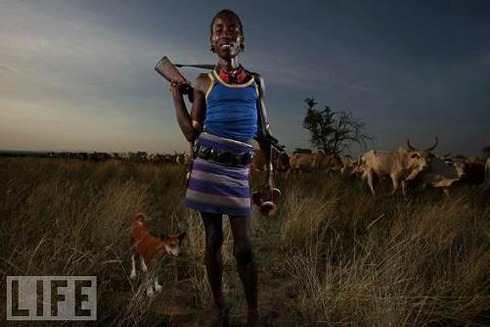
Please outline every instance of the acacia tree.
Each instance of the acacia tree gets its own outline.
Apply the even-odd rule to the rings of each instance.
[[[345,111],[334,112],[326,104],[323,110],[318,110],[314,108],[317,104],[314,98],[306,98],[307,110],[306,116],[303,122],[303,127],[310,132],[310,142],[317,150],[321,150],[325,153],[338,155],[348,149],[352,143],[361,144],[365,146],[367,141],[371,140],[371,137],[363,132],[365,123],[353,117],[352,113]]]

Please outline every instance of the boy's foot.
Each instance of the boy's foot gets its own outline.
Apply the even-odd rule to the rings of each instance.
[[[257,310],[248,310],[247,315],[247,327],[254,327],[258,326],[259,319]]]
[[[227,327],[229,324],[229,314],[231,307],[230,303],[226,303],[221,306],[222,307],[218,307],[214,306],[210,311],[208,323],[209,322],[210,323],[206,326],[221,327]]]

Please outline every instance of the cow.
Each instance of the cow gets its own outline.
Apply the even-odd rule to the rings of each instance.
[[[485,173],[486,167],[484,162],[478,161],[465,161],[464,166],[465,176],[461,180],[463,183],[476,186],[485,183]]]
[[[438,139],[436,136],[435,142],[431,147],[424,149],[416,149],[411,145],[409,140],[407,140],[407,147],[401,147],[396,151],[391,152],[370,150],[362,155],[360,164],[362,165],[363,173],[362,178],[366,180],[374,197],[376,194],[374,189],[373,180],[374,175],[381,177],[387,176],[391,178],[393,189],[391,194],[395,194],[401,182],[403,196],[406,196],[406,186],[407,182],[412,180],[422,171],[428,168],[429,154],[438,144]]]
[[[340,173],[345,176],[349,176],[360,175],[362,174],[362,170],[360,167],[359,163],[359,159],[358,157],[355,161],[354,158],[350,155],[342,155],[344,156],[340,156],[340,157],[342,164],[342,168],[340,169]]]
[[[280,172],[287,172],[289,169],[289,161],[290,159],[288,154],[284,151],[279,151],[272,147],[272,160],[271,160],[274,170]],[[267,168],[267,164],[264,153],[259,149],[255,149],[253,157],[251,164],[251,169],[258,171],[265,171]]]
[[[339,156],[335,154],[324,154],[320,152],[316,154],[315,159],[313,164],[313,168],[316,169],[323,171],[334,172],[340,172],[343,166],[342,160],[341,160],[340,156]]]
[[[316,152],[314,153],[295,153],[290,157],[289,164],[290,168],[289,169],[288,174],[293,171],[297,172],[324,171],[339,171],[342,167],[342,162],[338,155],[330,154],[324,154],[320,152]]]
[[[176,155],[168,154],[153,153],[148,156],[148,161],[152,164],[159,164],[157,165],[164,164],[173,164],[178,163],[177,161],[177,157]],[[132,160],[139,162],[143,162],[142,161],[136,158]]]
[[[94,151],[96,152],[90,153],[88,155],[88,160],[95,163],[104,162],[110,159],[111,158],[110,154],[104,152],[100,152]]]
[[[289,169],[288,174],[292,171],[303,171],[307,170],[310,171],[312,167],[314,159],[315,154],[313,153],[298,153],[294,152],[290,157],[289,164],[290,168]]]
[[[464,163],[460,161],[447,158],[432,157],[428,162],[428,168],[420,172],[415,179],[415,182],[421,182],[423,188],[429,186],[438,189],[442,189],[446,196],[449,196],[449,190],[451,186],[465,176]]]
[[[174,151],[174,162],[177,164],[183,165],[187,164],[188,160],[187,159],[188,157],[186,153],[185,152],[181,153]]]

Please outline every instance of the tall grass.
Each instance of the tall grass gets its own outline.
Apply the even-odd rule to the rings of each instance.
[[[2,202],[0,209],[0,270],[4,276],[9,275],[96,275],[99,280],[98,290],[99,298],[99,318],[103,321],[108,318],[122,325],[140,322],[147,304],[141,301],[141,294],[134,293],[124,309],[120,310],[118,301],[112,301],[111,292],[126,291],[134,287],[128,279],[128,259],[127,230],[131,216],[140,211],[161,219],[148,222],[153,226],[166,227],[166,233],[178,227],[170,217],[178,215],[180,206],[176,205],[181,199],[183,169],[178,167],[160,168],[133,164],[125,165],[118,162],[111,162],[99,165],[69,160],[29,159],[2,159],[0,171]],[[3,277],[1,291],[5,294]]]
[[[283,193],[276,218],[264,218],[254,209],[251,226],[259,269],[259,298],[263,324],[270,326],[448,326],[483,326],[490,322],[490,207],[488,194],[481,194],[463,186],[449,198],[413,193],[408,201],[382,192],[376,199],[356,181],[332,175],[305,174],[286,178],[278,174],[275,181]],[[116,162],[94,163],[56,159],[2,158],[0,162],[0,271],[2,275],[96,275],[98,279],[98,324],[106,326],[144,326],[148,325],[199,326],[205,318],[210,294],[203,262],[204,241],[203,226],[197,213],[189,211],[183,207],[185,167],[175,165],[157,166]],[[151,218],[147,224],[156,234],[186,230],[183,255],[176,260],[166,260],[160,275],[164,293],[149,300],[138,282],[129,280],[129,258],[126,234],[131,216],[138,212],[146,212]],[[232,254],[232,239],[228,223],[224,221],[225,239],[223,251],[225,294],[234,305],[231,312],[232,325],[241,325],[246,305]],[[252,190],[261,183],[263,176],[253,173]],[[5,278],[1,278],[0,292],[5,294]],[[5,304],[0,302],[0,314],[4,317]]]
[[[359,193],[357,189],[336,180],[332,183],[325,179],[326,187],[338,187],[336,191],[312,192],[300,187],[288,193],[287,203],[292,207],[284,222],[283,237],[301,248],[288,261],[292,275],[300,284],[303,319],[307,324],[381,326],[468,325],[486,325],[490,320],[490,208],[469,197],[472,191],[468,190],[452,198],[435,200],[418,198],[410,202],[400,201],[394,198],[373,199]],[[325,197],[326,193],[336,194],[340,197]],[[304,231],[311,227],[317,234]]]

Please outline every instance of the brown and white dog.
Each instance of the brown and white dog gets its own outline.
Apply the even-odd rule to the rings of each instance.
[[[145,275],[147,284],[146,295],[151,296],[156,292],[161,291],[162,287],[158,282],[158,277],[157,272],[162,255],[169,254],[176,257],[180,255],[180,243],[187,233],[183,232],[178,234],[166,235],[162,235],[158,238],[151,235],[148,230],[143,224],[147,217],[144,213],[137,213],[132,219],[132,224],[129,230],[129,237],[131,260],[131,268],[130,279],[136,278],[136,269],[135,258],[139,255],[140,263],[140,268]],[[154,274],[154,282],[152,282],[150,274]]]

